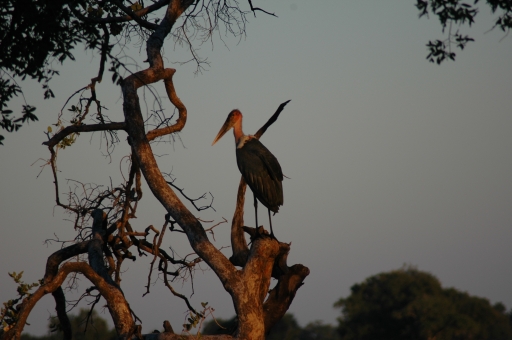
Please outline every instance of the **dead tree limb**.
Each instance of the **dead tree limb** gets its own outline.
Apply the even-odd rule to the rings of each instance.
[[[230,258],[230,261],[236,266],[243,267],[247,261],[249,253],[249,248],[246,241],[243,229],[242,228],[244,224],[244,214],[245,194],[247,186],[243,177],[241,177],[238,189],[237,196],[236,207],[234,215],[232,220],[231,233],[231,241],[233,254]]]
[[[66,137],[73,133],[88,132],[104,131],[121,130],[125,129],[125,122],[112,122],[114,123],[101,124],[79,125],[72,125],[65,128],[56,134],[49,140],[41,144],[46,145],[50,148],[54,147],[56,145]]]

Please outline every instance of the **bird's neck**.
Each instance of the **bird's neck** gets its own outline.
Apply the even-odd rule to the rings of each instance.
[[[241,120],[237,120],[233,126],[233,130],[235,139],[235,144],[236,142],[237,146],[244,136],[244,134],[242,130],[242,122]]]

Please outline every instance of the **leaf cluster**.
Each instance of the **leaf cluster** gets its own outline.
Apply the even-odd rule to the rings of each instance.
[[[491,8],[492,13],[496,13],[496,12],[501,10],[502,14],[496,19],[495,23],[495,27],[500,27],[501,31],[508,32],[512,27],[512,2],[508,0],[487,0],[487,2]]]
[[[56,68],[66,60],[74,60],[73,50],[80,44],[87,50],[98,50],[101,55],[100,70],[96,81],[101,82],[105,63],[107,58],[111,59],[112,80],[119,86],[123,79],[119,69],[127,67],[110,53],[113,47],[117,46],[121,49],[135,37],[138,45],[143,43],[161,20],[158,16],[158,10],[169,3],[163,0],[155,1],[148,5],[142,0],[134,2],[125,0],[40,0],[0,0],[0,110],[2,114],[1,128],[9,132],[17,131],[24,122],[37,120],[34,107],[25,103],[21,119],[9,117],[13,111],[8,108],[9,101],[23,93],[15,78],[32,78],[42,84],[45,99],[56,97],[49,84],[52,78],[60,73]],[[197,39],[201,44],[212,39],[214,32],[219,32],[219,24],[226,25],[226,31],[235,36],[245,35],[246,12],[241,10],[237,1],[229,0],[209,0],[195,3],[174,30],[173,36],[176,44],[186,46],[192,54],[192,60],[196,62],[199,70],[209,63],[200,58],[192,44]],[[111,36],[117,37],[113,45],[110,40]],[[0,134],[0,145],[4,138]]]
[[[1,109],[1,114],[0,127],[8,132],[18,131],[22,124],[29,121],[37,121],[38,119],[34,112],[36,108],[30,105],[23,105],[22,110],[22,116],[18,118],[10,117],[13,111],[9,109]],[[15,84],[14,88],[9,85],[5,88],[1,88],[2,84],[0,84],[0,98],[5,92],[7,97],[12,97],[12,95],[20,90]],[[4,137],[0,135],[0,145],[4,145],[2,141]],[[1,100],[0,102],[0,108],[4,104]],[[2,81],[0,78],[0,82]]]
[[[0,110],[2,110],[2,120],[0,127],[9,132],[17,131],[24,122],[37,120],[34,107],[27,104],[23,106],[22,117],[15,119],[9,116],[13,111],[6,109],[10,100],[22,93],[20,86],[14,82],[14,77],[20,77],[23,81],[27,76],[43,84],[44,99],[54,98],[54,94],[49,85],[50,79],[60,73],[52,67],[54,61],[61,63],[68,59],[75,60],[72,51],[77,44],[84,42],[90,48],[96,46],[100,38],[100,32],[98,28],[78,20],[72,12],[72,8],[78,6],[86,6],[87,0],[77,1],[62,0],[48,1],[18,0],[0,0],[0,75]]]
[[[447,29],[448,39],[429,41],[426,46],[429,52],[427,56],[427,60],[441,64],[445,59],[455,60],[456,53],[451,50],[452,44],[458,49],[463,50],[469,41],[475,41],[471,36],[464,35],[457,30],[452,32],[453,25],[461,26],[467,24],[471,27],[480,9],[477,5],[480,1],[476,0],[471,4],[458,0],[417,0],[416,6],[419,11],[419,17],[428,16],[431,14],[437,17],[441,24],[443,34]],[[499,27],[502,31],[507,32],[512,28],[512,2],[508,0],[487,0],[486,3],[491,9],[492,13],[500,13],[492,28]]]
[[[23,271],[19,273],[14,272],[8,274],[15,282],[18,285],[17,288],[18,297],[3,303],[3,306],[0,311],[0,322],[2,326],[2,330],[0,332],[6,331],[16,323],[18,319],[19,309],[19,304],[26,296],[30,296],[30,291],[34,288],[39,286],[42,282],[37,282],[29,284],[25,283],[22,279]]]
[[[419,271],[414,268],[408,267],[395,271],[378,274],[367,279],[362,283],[352,286],[350,296],[339,300],[334,306],[341,308],[342,316],[338,319],[339,323],[338,331],[343,339],[441,339],[512,339],[512,328],[503,305],[492,306],[487,299],[474,297],[452,288],[444,289],[436,277],[428,273]]]

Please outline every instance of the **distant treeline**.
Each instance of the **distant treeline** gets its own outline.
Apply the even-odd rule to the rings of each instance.
[[[371,340],[375,339],[462,340],[478,339],[483,340],[512,340],[512,310],[508,312],[503,304],[497,303],[493,305],[485,298],[475,297],[452,288],[442,288],[438,279],[430,273],[420,271],[413,267],[405,267],[398,270],[382,273],[369,277],[364,282],[351,286],[351,294],[346,298],[339,299],[333,306],[341,309],[341,315],[338,319],[338,325],[334,326],[315,321],[301,327],[293,315],[288,313],[271,331],[266,340]],[[116,338],[115,330],[108,328],[107,322],[95,313],[90,314],[85,310],[80,310],[79,314],[70,316],[75,340],[112,340]],[[236,317],[229,319],[219,319],[206,321],[201,333],[206,335],[223,334],[232,334],[236,329]],[[22,340],[60,340],[62,336],[57,320],[50,322],[48,336],[37,337],[26,334],[22,334]],[[84,332],[86,324],[88,329]]]

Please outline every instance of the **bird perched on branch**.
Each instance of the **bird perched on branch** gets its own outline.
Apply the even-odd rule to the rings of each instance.
[[[238,167],[246,183],[248,184],[254,195],[254,203],[256,219],[256,227],[258,227],[257,210],[257,202],[258,200],[268,209],[271,237],[275,239],[272,227],[271,216],[270,211],[277,213],[281,205],[283,205],[283,193],[282,184],[283,176],[280,164],[274,155],[259,141],[257,137],[250,135],[245,135],[242,130],[242,113],[237,109],[230,112],[224,124],[215,138],[212,144],[213,145],[228,131],[233,127],[236,146],[236,155]]]

